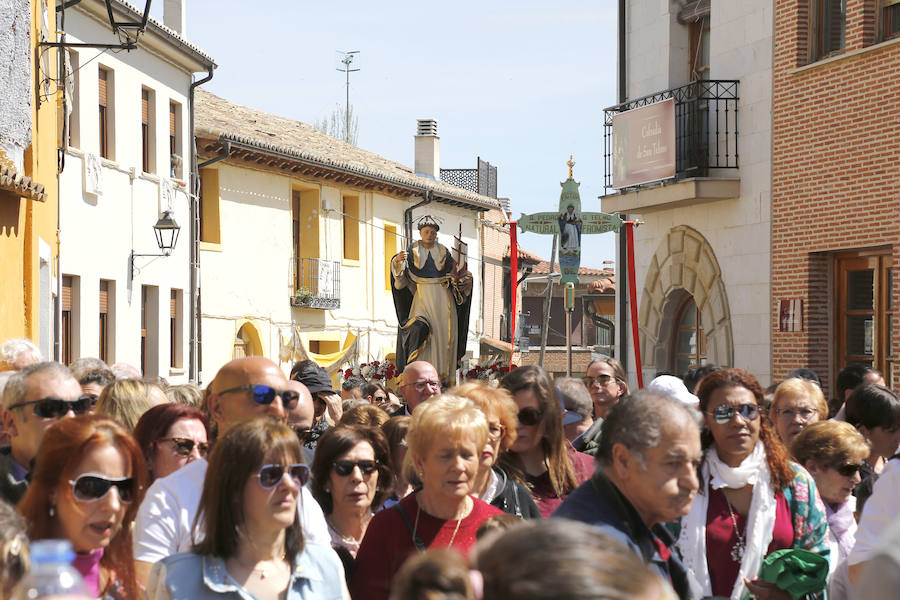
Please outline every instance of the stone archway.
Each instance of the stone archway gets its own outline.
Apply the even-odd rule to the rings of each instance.
[[[691,227],[680,225],[669,230],[652,257],[644,285],[639,314],[642,362],[645,369],[667,368],[675,300],[685,293],[692,295],[700,313],[706,339],[706,354],[710,362],[720,366],[733,366],[734,349],[729,304],[719,265],[712,248],[703,235]]]
[[[240,325],[234,339],[232,357],[234,359],[249,356],[264,356],[261,340],[257,328],[252,322],[245,320]]]

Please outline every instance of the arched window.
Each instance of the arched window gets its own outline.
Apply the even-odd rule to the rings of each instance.
[[[669,368],[674,374],[683,375],[691,367],[703,364],[706,358],[706,341],[702,325],[700,313],[691,295],[685,294],[679,305],[676,309],[673,330],[673,343]]]

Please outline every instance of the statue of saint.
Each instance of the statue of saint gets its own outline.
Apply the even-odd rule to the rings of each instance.
[[[407,363],[419,360],[426,361],[433,365],[442,381],[455,383],[455,374],[459,360],[465,353],[472,288],[472,276],[467,270],[464,257],[458,265],[449,249],[437,242],[438,224],[433,218],[426,216],[419,220],[418,227],[421,239],[410,247],[392,257],[391,264],[392,293],[399,324],[396,351],[396,366],[402,370]]]

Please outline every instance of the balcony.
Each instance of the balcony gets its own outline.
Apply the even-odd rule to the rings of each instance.
[[[661,208],[740,197],[738,137],[739,80],[697,80],[683,86],[666,90],[605,109],[604,132],[605,188],[610,192],[601,199],[604,212],[620,212]],[[658,102],[673,98],[675,106],[675,177],[613,190],[613,116]]]
[[[314,258],[291,258],[291,281],[293,292],[290,301],[291,307],[318,309],[335,309],[340,308],[340,262]]]

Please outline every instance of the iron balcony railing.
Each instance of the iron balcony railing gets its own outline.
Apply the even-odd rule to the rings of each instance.
[[[686,85],[656,93],[605,109],[604,130],[605,188],[612,188],[612,125],[614,115],[671,98],[675,100],[675,113],[676,179],[709,176],[711,169],[738,168],[738,122],[739,80],[696,80]]]
[[[298,307],[322,309],[335,309],[340,307],[340,263],[336,261],[325,260],[317,258],[301,258],[293,257],[291,261],[291,281],[293,293],[290,302],[292,306]]]

